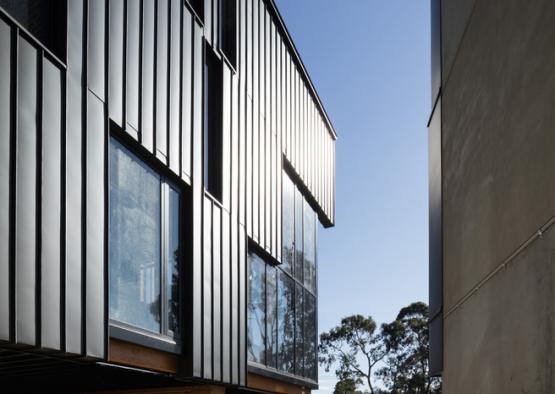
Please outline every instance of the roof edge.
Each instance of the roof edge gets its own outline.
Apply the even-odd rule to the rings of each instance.
[[[337,140],[338,136],[336,131],[324,106],[321,99],[316,90],[298,51],[286,26],[282,16],[274,0],[263,0],[269,7],[270,11],[278,22],[277,26],[282,34],[284,41],[291,51],[293,59],[299,68],[303,78],[307,84],[310,91],[327,123],[330,132],[334,140]]]

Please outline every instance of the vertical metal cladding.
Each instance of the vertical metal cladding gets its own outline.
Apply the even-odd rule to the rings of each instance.
[[[187,276],[185,331],[183,358],[187,359],[179,376],[245,385],[247,370],[246,350],[247,260],[248,242],[256,242],[279,262],[281,255],[281,181],[284,164],[301,180],[312,196],[325,225],[333,225],[334,171],[334,135],[271,2],[260,0],[237,0],[238,62],[232,67],[223,60],[223,159],[223,196],[221,204],[206,194],[203,183],[204,45],[210,45],[219,53],[222,24],[219,14],[222,0],[206,0],[203,22],[191,12],[190,4],[175,0],[77,0],[68,2],[66,67],[18,28],[0,18],[0,70],[0,339],[96,359],[105,359],[108,344],[107,287],[107,146],[112,128],[129,134],[142,152],[173,173],[167,175],[182,187],[190,204],[187,245],[191,245]]]
[[[246,385],[246,368],[247,346],[246,342],[247,338],[246,333],[247,328],[246,325],[247,312],[246,308],[247,298],[247,236],[245,227],[240,225],[239,234],[239,252],[238,261],[239,295],[239,337],[239,350],[238,354],[239,362],[239,385]]]
[[[182,29],[181,25],[182,19],[181,15],[182,7],[182,0],[171,0],[170,25],[170,52],[169,75],[169,168],[177,175],[180,176],[181,154],[181,147],[180,143],[181,137],[181,121],[180,117],[181,107],[181,66],[182,62],[181,51],[181,39]]]
[[[85,218],[86,226],[85,248],[86,252],[85,285],[86,292],[85,301],[85,339],[86,356],[104,359],[106,346],[105,337],[106,330],[105,297],[105,223],[105,173],[106,157],[105,152],[106,136],[106,127],[104,107],[104,103],[92,93],[88,91],[87,98],[86,168],[86,214]]]
[[[218,381],[222,381],[222,259],[222,253],[221,232],[223,209],[214,203],[213,207],[211,228],[212,226],[212,263],[211,267],[212,283],[212,357],[213,368],[212,379]],[[210,226],[210,223],[205,222],[205,226]]]
[[[155,131],[156,155],[162,160],[166,162],[168,154],[167,149],[168,127],[168,84],[169,80],[168,76],[169,32],[170,25],[169,0],[160,0],[156,2],[156,35],[155,58]]]
[[[108,106],[110,119],[119,126],[123,128],[123,102],[124,80],[124,36],[125,18],[124,14],[125,10],[125,1],[109,1],[109,30],[108,34],[109,48],[109,73]]]
[[[65,350],[69,353],[82,353],[82,327],[81,323],[82,303],[81,297],[82,291],[82,234],[83,190],[82,161],[84,105],[83,94],[86,89],[83,85],[84,71],[85,67],[84,60],[85,49],[83,42],[86,33],[85,12],[84,1],[70,1],[68,5],[68,39],[67,62],[67,123],[65,139],[65,266],[65,343]]]
[[[231,326],[230,322],[231,316],[230,310],[231,306],[231,280],[230,235],[230,214],[222,209],[220,234],[221,244],[220,254],[221,272],[221,294],[220,298],[221,318],[221,329],[220,333],[221,339],[221,380],[226,383],[231,383]]]
[[[151,152],[154,152],[154,120],[155,58],[155,47],[156,5],[155,0],[143,0],[142,41],[142,57],[141,61],[142,65],[141,86],[141,122],[140,139],[143,146]]]
[[[87,35],[88,43],[86,56],[87,62],[87,86],[92,91],[101,99],[105,100],[105,49],[106,41],[105,37],[106,21],[106,1],[101,1],[87,0],[88,7],[87,14],[88,18],[87,29]]]
[[[39,131],[37,123],[39,107],[38,86],[39,54],[37,49],[24,38],[18,36],[17,71],[18,75],[17,86],[17,106],[18,110],[16,136],[16,191],[15,218],[16,222],[15,237],[15,306],[16,332],[15,339],[17,344],[36,345],[36,296],[37,230],[36,226],[37,208],[37,135]]]
[[[182,69],[181,126],[181,170],[183,179],[190,179],[191,175],[191,149],[192,127],[192,99],[193,91],[192,87],[193,77],[193,17],[190,11],[183,5],[182,46],[182,58],[181,65]]]
[[[0,59],[0,341],[6,341],[10,339],[10,324],[11,320],[10,311],[10,239],[10,173],[11,169],[10,158],[11,135],[13,121],[12,116],[12,80],[13,76],[11,67],[12,63],[12,29],[0,19],[0,51],[3,55]]]
[[[213,331],[212,320],[213,314],[212,310],[213,306],[213,256],[212,243],[213,239],[212,226],[212,203],[209,197],[204,197],[203,232],[203,270],[202,279],[203,332],[203,372],[202,376],[206,379],[212,379],[213,375],[213,352],[212,347]]]
[[[139,92],[140,84],[140,55],[141,23],[141,1],[127,1],[126,6],[127,10],[126,21],[126,50],[125,55],[126,61],[125,74],[126,78],[125,89],[125,118],[127,125],[127,129],[130,129],[132,135],[136,137],[140,127],[139,120],[139,116],[140,96]]]
[[[231,70],[228,65],[224,61],[223,70],[223,87],[222,85],[223,93],[223,103],[222,107],[223,111],[222,118],[222,126],[223,130],[222,135],[222,161],[223,165],[222,180],[222,206],[229,211],[231,202],[231,174],[230,170],[231,166],[231,115]]]
[[[63,103],[64,81],[64,74],[49,58],[43,58],[42,112],[41,181],[41,251],[40,256],[41,276],[41,346],[49,349],[60,350],[61,328],[61,253],[62,183],[62,139],[63,123],[65,116]]]
[[[192,149],[192,178],[193,242],[193,282],[193,310],[192,323],[193,327],[190,347],[192,351],[192,376],[202,377],[204,364],[203,353],[204,349],[203,342],[203,330],[204,318],[202,309],[203,295],[203,254],[202,249],[203,243],[203,176],[202,167],[203,163],[202,152],[202,123],[203,119],[202,112],[203,68],[203,37],[202,28],[195,20],[193,39],[193,126]]]

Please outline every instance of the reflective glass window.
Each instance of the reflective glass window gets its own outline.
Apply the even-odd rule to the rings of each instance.
[[[277,326],[278,322],[277,315],[277,271],[275,267],[267,265],[267,272],[266,291],[267,297],[266,308],[266,323],[267,331],[266,329],[267,341],[267,365],[271,367],[277,367]]]
[[[304,200],[302,194],[296,189],[295,196],[295,276],[299,281],[303,281],[303,224],[303,205]]]
[[[282,191],[282,269],[291,273],[294,261],[295,245],[294,227],[295,219],[295,211],[294,207],[295,199],[295,188],[293,183],[289,177],[284,172],[283,176]]]
[[[304,338],[304,376],[316,380],[317,378],[317,349],[316,344],[317,338],[316,301],[314,296],[305,291],[304,296],[304,309],[303,320],[304,328],[303,332]]]
[[[112,323],[124,327],[129,326],[168,337],[177,338],[179,333],[180,255],[180,192],[160,175],[115,139],[111,139],[109,162],[109,313]]]
[[[261,364],[265,364],[265,304],[266,300],[265,293],[265,262],[255,253],[249,251],[249,273],[248,296],[248,360]]]
[[[109,199],[110,221],[109,231],[110,301],[110,317],[114,320],[157,333],[161,333],[160,308],[160,281],[161,205],[161,177],[118,143],[113,140],[110,146],[110,184]]]
[[[307,288],[315,294],[316,288],[316,267],[315,263],[316,259],[316,249],[315,240],[316,231],[315,214],[308,203],[304,202],[303,238],[304,278],[304,283]]]
[[[175,336],[179,333],[179,279],[180,243],[179,218],[180,220],[180,197],[178,192],[173,188],[168,186],[167,200],[168,214],[168,220],[167,251],[166,256],[167,264],[166,273],[167,277],[166,282],[168,320],[168,331]]]
[[[304,361],[305,363],[304,354],[304,326],[303,322],[304,310],[304,290],[302,286],[296,283],[295,294],[295,374],[300,376],[304,376]]]
[[[294,324],[295,320],[294,308],[295,297],[294,293],[295,289],[295,284],[293,279],[283,272],[280,272],[278,284],[278,369],[290,373],[294,373],[294,356],[295,352],[294,333],[295,328]]]

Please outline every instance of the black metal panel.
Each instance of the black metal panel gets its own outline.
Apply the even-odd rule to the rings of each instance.
[[[246,36],[245,39],[246,55],[245,53],[246,62],[244,70],[242,70],[243,76],[246,81],[246,87],[247,97],[252,98],[252,86],[253,82],[252,78],[253,74],[253,45],[254,41],[253,36],[253,4],[254,0],[243,0],[246,2],[245,9],[246,14],[245,19],[246,23],[245,32]]]
[[[246,153],[247,148],[246,139],[246,129],[247,125],[246,120],[246,100],[245,102],[246,92],[243,88],[238,89],[237,104],[234,99],[233,114],[238,114],[238,134],[237,138],[239,162],[238,165],[238,175],[239,179],[238,190],[238,203],[239,207],[238,212],[238,219],[240,224],[246,224],[246,203],[247,199],[246,184]]]
[[[203,216],[203,239],[202,243],[203,251],[202,296],[203,316],[203,337],[202,341],[203,345],[203,377],[206,379],[212,379],[213,375],[213,356],[212,339],[213,331],[212,320],[213,322],[212,299],[213,295],[212,290],[212,271],[213,267],[212,256],[212,202],[208,197],[204,197]]]
[[[16,169],[16,193],[15,214],[16,222],[15,245],[15,264],[16,292],[15,296],[16,342],[23,344],[34,345],[36,341],[36,305],[35,293],[37,289],[36,282],[36,251],[37,181],[37,135],[39,131],[37,121],[39,113],[37,93],[39,64],[38,51],[27,41],[19,36],[18,42],[17,83],[17,136]]]
[[[212,379],[218,381],[222,381],[222,249],[221,235],[222,215],[222,209],[216,204],[213,205],[212,226],[212,308],[212,347],[213,369]],[[210,226],[210,222],[204,224]]]
[[[155,131],[156,139],[156,155],[165,161],[167,157],[168,114],[168,81],[169,47],[168,43],[169,29],[169,0],[158,0],[156,11],[156,45],[155,49],[156,53],[155,83],[156,89],[155,100],[156,104],[155,111],[155,121],[156,127]]]
[[[65,208],[66,212],[65,231],[65,350],[69,353],[82,353],[82,308],[82,289],[81,284],[82,280],[82,184],[83,106],[84,47],[83,43],[86,26],[84,22],[85,13],[84,1],[69,1],[68,6],[68,40],[67,63],[67,124],[65,140],[66,149],[65,154]]]
[[[181,148],[181,137],[180,133],[181,129],[180,119],[181,101],[181,18],[182,0],[171,0],[170,44],[170,72],[169,77],[170,81],[169,94],[170,99],[169,106],[169,166],[172,171],[180,176],[180,170],[181,158],[180,154]]]
[[[41,181],[42,185],[41,196],[41,286],[41,347],[58,350],[61,346],[61,232],[62,150],[62,134],[64,114],[63,101],[64,85],[64,73],[46,57],[43,61],[42,136],[42,148],[41,157],[42,167]]]
[[[246,88],[245,80],[246,68],[246,6],[247,0],[240,0],[237,2],[238,22],[238,53],[239,57],[238,64],[238,69],[241,76],[242,74],[242,78],[240,78],[240,88],[243,92]]]
[[[272,144],[271,137],[272,133],[270,120],[271,116],[270,109],[270,96],[271,80],[270,75],[271,69],[270,52],[271,48],[270,37],[270,23],[269,14],[264,6],[264,11],[261,16],[264,20],[264,52],[262,52],[262,60],[264,64],[264,71],[262,75],[264,79],[264,142],[263,149],[265,152],[265,171],[263,176],[264,180],[264,205],[265,207],[263,219],[264,223],[264,245],[266,250],[270,253],[271,247],[271,188],[272,154],[271,156]]]
[[[126,33],[126,67],[125,71],[126,79],[126,93],[125,97],[126,121],[128,126],[132,127],[135,131],[139,131],[139,109],[140,97],[139,93],[140,83],[140,77],[139,73],[140,59],[141,17],[141,0],[133,0],[126,3],[127,10]]]
[[[246,230],[248,235],[252,237],[253,231],[253,154],[252,156],[253,148],[253,134],[252,125],[253,121],[252,112],[252,102],[247,95],[245,98],[246,104],[246,147],[245,151],[246,161],[246,168],[245,170],[246,178]]]
[[[231,287],[230,301],[231,305],[230,318],[231,325],[230,329],[231,345],[230,363],[231,369],[231,380],[233,384],[238,384],[239,380],[239,347],[240,337],[239,324],[241,316],[239,314],[240,309],[239,304],[239,295],[240,291],[239,286],[239,233],[240,227],[236,221],[235,222],[232,217],[231,223],[230,242],[230,261],[231,267],[230,271],[231,281],[230,287]]]
[[[0,58],[0,340],[7,341],[10,337],[10,255],[10,184],[10,154],[12,121],[12,80],[13,76],[11,68],[12,58],[12,29],[0,19],[0,53],[4,54]]]
[[[429,127],[429,133],[428,138],[429,148],[428,152],[429,156],[429,288],[430,322],[430,371],[436,374],[442,373],[442,360],[439,356],[442,352],[442,336],[441,327],[437,321],[442,321],[443,317],[443,258],[442,205],[442,154],[441,149],[442,145],[441,126],[441,97],[440,95],[434,110]],[[431,330],[434,326],[434,334]]]
[[[86,164],[86,231],[85,246],[86,250],[85,309],[86,313],[85,320],[86,355],[95,358],[103,358],[105,353],[106,340],[105,336],[107,329],[105,313],[105,177],[106,124],[104,110],[104,103],[93,94],[88,91],[87,100]]]
[[[258,144],[259,154],[259,179],[258,183],[259,203],[259,238],[258,243],[264,248],[266,245],[266,213],[267,205],[266,192],[268,162],[266,158],[267,154],[266,143],[267,139],[266,116],[266,67],[266,34],[265,6],[263,0],[258,3],[258,29],[259,35],[258,68],[258,117],[259,121],[258,126],[259,146]]]
[[[247,314],[246,305],[247,277],[246,273],[247,239],[245,227],[240,225],[239,234],[239,267],[238,271],[239,275],[239,346],[239,385],[246,385],[246,367],[247,349],[246,340],[247,336],[246,331],[246,322]]]
[[[219,37],[219,32],[221,27],[219,22],[220,4],[220,0],[212,0],[212,5],[211,9],[212,13],[212,19],[211,28],[212,40],[211,45],[212,43],[213,48],[220,48]]]
[[[265,123],[263,115],[259,112],[258,117],[258,145],[256,149],[258,149],[258,177],[257,181],[258,201],[258,237],[257,241],[263,248],[265,244],[265,203],[266,201],[265,196],[266,166],[267,164],[265,156]],[[260,107],[261,110],[264,107]]]
[[[109,80],[108,87],[109,91],[108,102],[109,116],[118,126],[123,127],[123,102],[124,80],[124,24],[125,20],[124,13],[124,1],[120,0],[109,0],[109,31],[108,35],[109,41]]]
[[[152,152],[154,148],[154,101],[155,59],[155,31],[156,5],[155,0],[143,0],[142,41],[142,56],[141,85],[142,89],[141,94],[141,125],[140,129],[141,135],[141,143],[146,149]]]
[[[88,87],[100,98],[104,100],[105,94],[105,46],[106,2],[103,0],[88,0],[88,28],[87,35],[88,39],[87,56],[87,77]]]
[[[202,303],[203,297],[202,286],[203,282],[202,269],[203,198],[202,145],[203,134],[202,125],[203,118],[202,111],[203,101],[202,97],[203,85],[203,46],[202,37],[203,31],[201,26],[195,22],[193,40],[193,113],[192,158],[193,214],[193,295],[192,331],[190,347],[192,354],[192,375],[201,378],[204,361],[202,357],[203,347],[203,324]]]
[[[252,230],[251,235],[255,240],[259,240],[259,150],[259,87],[259,35],[259,6],[260,0],[253,0],[252,19],[252,61],[253,65],[252,78],[252,157]]]
[[[231,383],[231,321],[230,323],[231,315],[230,311],[231,303],[231,284],[230,273],[232,268],[230,264],[230,214],[222,209],[221,222],[221,334],[221,380],[225,383]]]
[[[212,14],[213,0],[204,0],[204,37],[209,44],[212,44],[212,25],[213,23],[212,18]]]
[[[239,95],[238,88],[238,80],[235,75],[231,75],[230,87],[231,91],[230,104],[230,143],[230,172],[230,210],[235,221],[237,221],[239,217],[239,175],[241,170],[239,166],[240,159],[239,158],[239,117],[244,115],[239,113],[239,106],[238,99]]]
[[[192,15],[186,7],[183,7],[182,60],[182,101],[181,120],[182,124],[181,129],[181,145],[181,169],[183,177],[187,179],[191,176],[191,144],[192,112],[192,58],[193,54],[192,50],[193,42],[193,23]]]
[[[223,77],[222,81],[223,91],[223,100],[222,107],[223,111],[222,118],[222,165],[223,169],[222,176],[222,203],[225,209],[229,210],[231,202],[231,120],[232,116],[231,111],[231,70],[225,61],[223,64]]]

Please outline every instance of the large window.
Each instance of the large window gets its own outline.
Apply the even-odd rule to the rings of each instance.
[[[316,215],[301,193],[285,172],[283,176],[282,245],[282,264],[276,266],[277,262],[253,245],[249,251],[248,346],[249,362],[255,366],[317,380],[317,343],[316,254],[316,234],[317,228]]]
[[[179,190],[114,139],[110,141],[109,210],[109,312],[112,323],[121,326],[176,339],[179,334],[179,308],[180,216],[180,195]]]

